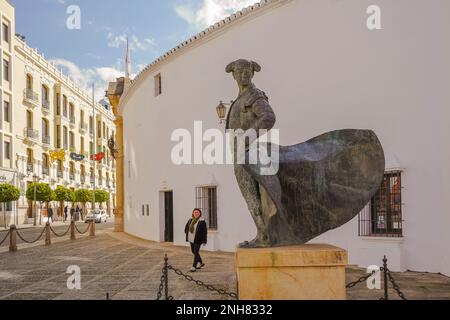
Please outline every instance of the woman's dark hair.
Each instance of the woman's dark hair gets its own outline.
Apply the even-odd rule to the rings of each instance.
[[[202,210],[198,208],[195,208],[192,213],[196,212],[194,211],[199,211],[201,216],[202,214]]]

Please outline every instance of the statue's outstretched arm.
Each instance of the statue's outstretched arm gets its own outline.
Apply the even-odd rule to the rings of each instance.
[[[256,116],[256,120],[252,128],[258,132],[260,130],[271,130],[274,126],[276,121],[276,117],[274,112],[267,100],[261,98],[256,101],[252,106],[252,110]]]

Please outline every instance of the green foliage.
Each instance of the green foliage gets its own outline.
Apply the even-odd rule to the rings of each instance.
[[[74,202],[75,200],[75,193],[70,189],[66,188],[62,186],[58,186],[54,192],[55,192],[55,196],[54,200],[58,201],[59,202]]]
[[[43,202],[48,202],[53,201],[55,196],[55,192],[51,189],[49,185],[44,183],[31,183],[27,189],[26,194],[26,198],[30,201],[34,201],[36,198],[36,201]]]
[[[5,203],[9,202],[16,201],[20,198],[20,190],[14,186],[9,184],[0,184],[0,203]]]
[[[109,192],[101,190],[96,190],[95,193],[95,202],[98,203],[104,203],[110,200],[110,196]]]
[[[80,189],[75,191],[75,202],[83,203],[87,203],[92,202],[93,198],[93,192],[89,190],[85,189]]]

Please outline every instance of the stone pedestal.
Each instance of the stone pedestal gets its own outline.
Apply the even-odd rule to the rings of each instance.
[[[275,248],[251,249],[237,249],[236,256],[236,262],[239,298],[241,300],[346,300],[346,269],[348,262],[348,256],[345,250],[330,245],[312,244],[306,245]]]

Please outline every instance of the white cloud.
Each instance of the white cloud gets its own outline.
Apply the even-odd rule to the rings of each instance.
[[[82,69],[72,62],[64,59],[52,59],[50,60],[58,69],[62,69],[64,73],[68,74],[71,80],[77,84],[82,89],[90,93],[92,90],[92,84],[95,84],[95,93],[94,93],[96,101],[98,101],[104,97],[109,82],[114,81],[116,78],[124,76],[124,73],[120,71],[115,67],[108,67],[90,68]]]
[[[180,17],[186,21],[192,26],[197,29],[203,29],[225,18],[233,13],[260,1],[258,0],[203,0],[202,5],[198,8],[194,9],[192,5],[186,4],[175,6],[175,10],[179,17]]]
[[[152,38],[146,38],[142,40],[135,35],[129,36],[129,46],[131,51],[145,51],[154,50],[157,46],[156,40]],[[109,47],[117,48],[122,47],[126,47],[127,40],[127,36],[124,34],[117,35],[111,32],[108,32],[107,37]]]

